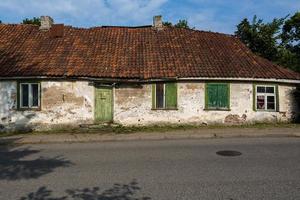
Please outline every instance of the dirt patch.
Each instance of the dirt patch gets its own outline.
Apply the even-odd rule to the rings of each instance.
[[[197,84],[186,84],[186,89],[191,90],[195,90],[200,89],[199,85]]]
[[[227,124],[242,124],[246,122],[247,116],[248,115],[244,114],[240,117],[239,115],[233,115],[231,114],[227,116],[226,117],[224,122]]]

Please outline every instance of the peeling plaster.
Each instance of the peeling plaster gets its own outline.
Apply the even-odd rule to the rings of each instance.
[[[121,88],[115,90],[115,102],[114,121],[126,125],[140,125],[173,123],[176,124],[180,123],[209,124],[218,124],[220,123],[235,124],[261,122],[271,122],[288,121],[292,119],[292,113],[296,110],[293,107],[291,91],[295,90],[295,87],[287,86],[279,86],[280,112],[259,112],[253,111],[253,85],[248,83],[231,83],[231,88],[230,111],[208,111],[204,110],[205,106],[205,82],[190,82],[184,83],[180,82],[178,85],[178,110],[151,110],[152,106],[151,93],[152,88],[150,84],[144,84],[142,88]]]
[[[230,111],[210,111],[204,110],[205,106],[205,82],[180,82],[178,85],[178,110],[152,110],[152,88],[151,84],[118,86],[114,91],[114,122],[126,125],[138,125],[161,124],[171,123],[176,124],[184,124],[188,123],[199,124],[214,124],[218,123],[233,124],[237,124],[259,122],[283,122],[290,121],[295,115],[299,114],[299,107],[294,106],[298,103],[292,98],[295,87],[287,85],[279,85],[279,112],[257,112],[253,111],[253,85],[248,83],[231,83],[231,88]],[[39,130],[59,125],[67,125],[78,126],[79,124],[94,123],[94,86],[90,85],[87,81],[43,81],[41,84],[42,97],[41,102],[41,111],[17,111],[17,82],[13,81],[0,81],[0,131],[7,130],[30,129]]]
[[[32,129],[36,130],[45,129],[58,125],[72,125],[77,126],[82,123],[92,123],[94,117],[93,110],[94,86],[89,86],[88,82],[80,81],[76,82],[42,82],[41,85],[42,96],[41,103],[41,111],[20,111],[16,110],[16,94],[17,82],[0,82],[0,119],[5,119],[0,122],[7,130],[15,130]]]

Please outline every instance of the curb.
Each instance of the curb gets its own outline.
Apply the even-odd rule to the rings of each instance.
[[[291,137],[300,138],[300,132],[296,131],[286,131],[282,132],[278,130],[252,130],[241,133],[236,131],[229,132],[225,133],[221,130],[215,129],[217,130],[195,131],[185,131],[181,133],[176,132],[152,133],[142,133],[120,134],[109,134],[105,135],[95,134],[60,134],[38,135],[26,135],[12,136],[0,138],[0,145],[15,144],[13,145],[35,144],[74,143],[104,142],[121,141],[128,141],[151,140],[165,140],[188,139],[199,139],[238,138],[250,138],[273,137]]]

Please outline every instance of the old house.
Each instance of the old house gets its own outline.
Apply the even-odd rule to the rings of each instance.
[[[101,123],[109,121],[126,125],[142,125],[162,123],[183,123],[208,124],[217,123],[236,124],[268,121],[272,122],[291,121],[297,116],[298,110],[294,93],[300,82],[300,75],[255,55],[234,36],[224,34],[163,26],[160,17],[155,17],[153,26],[131,27],[115,27],[111,26],[90,28],[76,28],[60,24],[54,24],[50,17],[42,17],[42,23],[40,27],[33,25],[22,25],[0,24],[0,127],[1,131],[27,128],[40,129],[55,126]]]

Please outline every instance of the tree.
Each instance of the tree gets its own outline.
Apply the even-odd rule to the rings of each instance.
[[[177,28],[183,28],[190,29],[189,24],[188,26],[188,21],[186,20],[179,20],[177,24],[173,25]]]
[[[167,22],[163,22],[163,25],[168,27],[172,27],[181,28],[191,29],[188,24],[188,21],[183,19],[179,20],[176,24],[173,25],[171,22],[165,21]],[[193,27],[192,29],[194,29]]]
[[[40,26],[41,24],[40,18],[34,17],[31,19],[29,19],[27,18],[22,21],[22,24],[31,24]]]
[[[294,70],[300,72],[300,11],[288,19],[289,15],[284,18],[274,19],[269,23],[265,23],[260,18],[258,21],[256,16],[254,16],[251,24],[247,18],[241,21],[241,23],[237,25],[237,29],[235,35],[255,53],[276,63]]]
[[[300,12],[298,12],[294,15],[284,23],[282,34],[282,38],[283,42],[289,45],[294,46],[296,46],[292,44],[294,43],[298,43],[296,45],[297,47],[300,43]]]
[[[281,27],[284,22],[284,18],[277,19],[275,18],[272,22],[268,23],[264,23],[262,19],[257,19],[257,16],[254,16],[251,24],[248,19],[244,19],[241,23],[237,25],[237,30],[235,33],[236,36],[240,38],[242,42],[246,44],[251,50],[259,55],[271,60],[277,60],[278,48],[279,44],[278,41],[280,38],[280,33]]]
[[[166,21],[167,22],[163,22],[163,25],[167,27],[172,27],[174,25],[170,22]]]
[[[284,53],[280,61],[283,65],[289,66],[292,69],[300,72],[300,12],[296,12],[291,18],[286,21],[285,21],[284,25],[282,29],[282,33],[281,37],[282,41],[282,48],[284,49]]]

